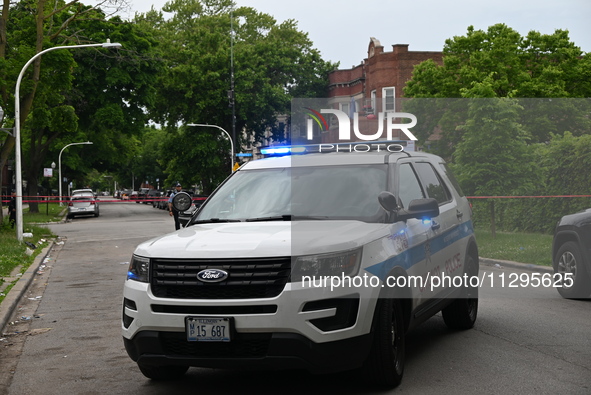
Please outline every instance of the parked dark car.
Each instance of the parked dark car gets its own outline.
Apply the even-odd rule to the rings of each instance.
[[[140,188],[137,193],[137,198],[136,203],[140,203],[141,200],[143,202],[141,203],[147,204],[148,202],[146,201],[148,194],[151,189],[149,188]]]
[[[162,193],[162,191],[155,189],[150,189],[147,194],[143,203],[148,204],[150,204],[154,207],[156,207],[156,204],[161,197]]]
[[[161,200],[159,200],[157,207],[160,209],[164,210],[168,210],[168,200],[173,191],[174,190],[166,190],[168,191],[163,191],[161,198]]]
[[[568,215],[561,218],[556,227],[554,235],[552,251],[554,272],[562,276],[562,287],[557,288],[558,292],[565,298],[572,299],[586,299],[591,297],[591,208],[577,213]]]

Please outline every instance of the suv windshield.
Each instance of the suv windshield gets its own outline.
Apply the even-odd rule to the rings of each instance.
[[[380,206],[377,198],[380,192],[387,190],[387,165],[346,165],[337,166],[277,168],[240,171],[233,175],[206,203],[193,222],[229,220],[251,221],[262,220],[317,219],[354,219],[366,222],[384,222],[386,213]]]

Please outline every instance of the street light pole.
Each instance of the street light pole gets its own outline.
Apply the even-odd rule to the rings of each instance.
[[[103,178],[112,178],[114,182],[113,196],[114,196],[116,188],[116,181],[115,181],[113,176],[109,175],[103,175]]]
[[[59,200],[60,200],[58,205],[63,206],[62,197],[62,183],[61,162],[61,156],[63,151],[68,147],[74,145],[84,145],[93,144],[93,143],[88,141],[86,142],[70,143],[62,148],[59,154],[58,160],[59,168]]]
[[[234,168],[234,146],[232,138],[228,132],[224,129],[221,127],[216,125],[202,124],[187,124],[187,126],[205,127],[216,128],[220,130],[225,133],[228,138],[230,142],[231,148],[231,170],[230,174],[233,172]]]
[[[20,124],[20,84],[26,70],[33,61],[44,54],[48,52],[60,49],[67,49],[92,47],[117,48],[121,47],[121,43],[111,43],[108,39],[107,42],[98,44],[88,44],[68,46],[59,46],[46,49],[33,56],[23,67],[17,79],[15,91],[15,126],[14,130],[15,140],[15,149],[16,195],[16,215],[17,241],[23,242],[23,221],[22,198],[22,180],[21,149]]]

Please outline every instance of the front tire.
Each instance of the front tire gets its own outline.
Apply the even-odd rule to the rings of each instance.
[[[371,350],[365,365],[366,371],[371,383],[383,387],[392,388],[398,386],[402,379],[404,371],[405,353],[405,336],[404,323],[401,302],[396,299],[383,299],[378,302],[373,342]]]
[[[591,279],[586,269],[581,252],[577,244],[572,241],[568,241],[561,246],[557,252],[554,267],[555,274],[559,274],[562,279],[561,287],[556,288],[561,296],[568,299],[585,299],[591,297]]]
[[[182,378],[187,371],[189,367],[187,366],[167,365],[169,366],[147,365],[139,363],[138,362],[138,366],[141,372],[144,376],[153,380],[160,381],[176,380]]]

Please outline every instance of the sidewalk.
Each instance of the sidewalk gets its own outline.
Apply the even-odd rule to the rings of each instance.
[[[9,277],[4,277],[5,281],[0,292],[3,293],[5,288],[11,284],[14,280],[18,280],[9,291],[0,305],[0,335],[1,335],[13,314],[20,300],[27,290],[46,258],[52,250],[55,244],[55,241],[51,241],[49,245],[44,248],[37,256],[34,261],[25,272],[21,276],[20,273],[22,267],[15,268]]]

